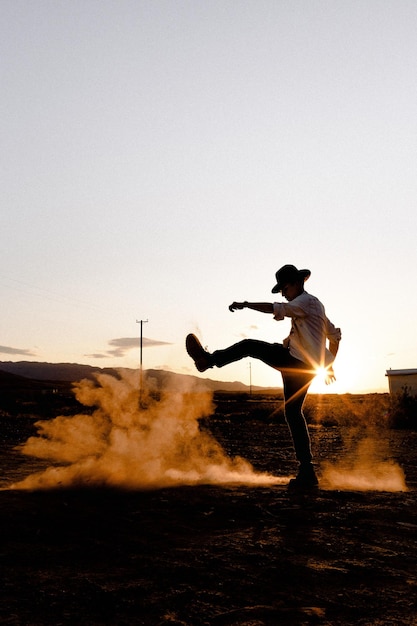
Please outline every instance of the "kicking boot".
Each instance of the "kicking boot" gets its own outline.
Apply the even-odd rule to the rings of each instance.
[[[299,471],[296,478],[290,480],[288,485],[288,489],[292,491],[308,491],[313,490],[318,488],[319,482],[312,464],[309,464],[304,465],[300,465]]]
[[[193,334],[189,334],[186,338],[186,350],[189,355],[194,361],[196,367],[199,372],[203,372],[212,367],[213,367],[211,356],[202,346],[200,342],[197,337]]]

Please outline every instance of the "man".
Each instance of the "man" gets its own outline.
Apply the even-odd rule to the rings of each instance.
[[[203,372],[214,366],[220,367],[247,357],[257,358],[281,372],[284,386],[285,415],[292,437],[299,468],[296,478],[290,481],[290,488],[309,489],[318,486],[318,480],[312,462],[310,439],[306,422],[302,409],[309,386],[319,368],[327,368],[327,383],[335,380],[332,364],[336,356],[341,338],[341,331],[333,325],[327,317],[322,303],[304,290],[304,282],[312,275],[309,269],[298,270],[294,265],[285,265],[276,272],[276,283],[271,293],[281,293],[288,302],[272,303],[233,302],[229,307],[231,312],[247,308],[264,313],[272,314],[275,320],[279,321],[287,317],[291,318],[291,332],[282,344],[276,343],[272,344],[254,339],[246,339],[227,348],[210,353],[204,350],[196,336],[191,334],[186,337],[186,349],[199,371]],[[326,340],[330,343],[327,349]]]

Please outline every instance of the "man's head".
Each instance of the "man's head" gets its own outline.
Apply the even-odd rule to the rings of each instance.
[[[282,295],[289,301],[293,299],[303,292],[304,288],[304,282],[309,278],[311,274],[310,270],[306,269],[299,270],[293,265],[285,265],[276,272],[276,279],[277,283],[272,290],[272,293],[277,293],[282,292]]]

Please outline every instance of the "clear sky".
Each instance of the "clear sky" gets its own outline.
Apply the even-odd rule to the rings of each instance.
[[[342,328],[343,338],[335,367],[338,380],[330,392],[388,390],[385,369],[417,367],[417,293],[413,280],[417,259],[417,2],[407,0],[2,0],[0,25],[1,109],[1,176],[0,283],[2,295],[0,359],[83,363],[105,367],[138,367],[140,319],[144,319],[143,367],[196,373],[184,349],[184,335],[194,331],[211,350],[229,345],[244,336],[280,342],[288,333],[289,324],[252,311],[228,312],[232,300],[273,301],[274,271],[287,262],[313,272],[305,288],[324,302],[329,319]],[[211,379],[249,381],[249,360],[208,372]],[[251,362],[252,384],[281,386],[280,375],[259,362]]]

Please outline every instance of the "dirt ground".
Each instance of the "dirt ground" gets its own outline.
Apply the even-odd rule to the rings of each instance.
[[[15,479],[34,470],[33,462],[14,451],[14,445],[27,436],[28,425],[21,421],[19,427],[3,421],[0,466],[3,471],[0,522],[2,582],[0,590],[0,623],[31,626],[88,625],[133,625],[242,626],[323,624],[406,625],[417,624],[417,433],[389,431],[391,456],[405,469],[408,491],[397,492],[320,489],[312,494],[290,494],[285,485],[266,486],[215,486],[178,487],[149,491],[125,491],[110,489],[85,489],[30,492],[6,489]],[[230,455],[240,453],[262,471],[292,473],[292,450],[285,426],[248,422],[215,421],[211,429]],[[343,456],[345,441],[338,430],[330,427],[311,432],[318,467],[326,459]]]

